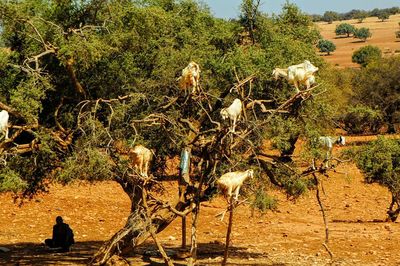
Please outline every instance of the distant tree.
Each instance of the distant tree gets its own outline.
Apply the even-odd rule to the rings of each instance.
[[[323,16],[323,21],[328,22],[330,25],[333,21],[338,20],[339,16],[340,15],[336,12],[332,11],[326,11]]]
[[[356,29],[353,25],[346,23],[342,23],[338,25],[337,24],[335,31],[336,35],[344,35],[346,34],[348,38],[351,35],[349,34],[353,34]]]
[[[379,15],[382,11],[380,9],[376,8],[373,9],[373,10],[369,12],[369,16],[376,17],[380,16]]]
[[[310,15],[312,21],[314,22],[318,22],[323,21],[323,16],[318,14],[314,14]]]
[[[388,12],[382,11],[384,12],[380,12],[379,16],[378,14],[378,19],[379,19],[383,22],[385,20],[389,19],[390,14]]]
[[[331,41],[323,39],[322,39],[318,42],[317,47],[320,51],[321,52],[326,52],[328,56],[330,53],[336,50],[336,48],[335,44]]]
[[[354,37],[359,39],[365,42],[368,39],[366,38],[370,38],[372,35],[369,29],[370,28],[361,27],[363,28],[356,29],[354,32]]]
[[[259,10],[260,0],[244,0],[241,5],[241,12],[239,20],[249,34],[253,44],[255,44],[254,31],[256,30],[256,26],[257,18],[258,18],[260,14]]]
[[[368,13],[367,12],[363,10],[360,10],[354,14],[353,17],[353,18],[358,20],[359,24],[360,22],[361,24],[368,15]]]
[[[399,39],[400,39],[400,31],[396,31],[395,34],[396,38]]]
[[[373,61],[374,61],[381,58],[382,57],[382,53],[380,49],[379,48],[375,46],[368,45],[359,49],[353,53],[352,58],[352,62],[357,63],[364,67],[366,66]]]

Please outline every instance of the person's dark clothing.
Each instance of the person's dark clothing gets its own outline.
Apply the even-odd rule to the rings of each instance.
[[[45,240],[45,244],[51,248],[56,248],[61,247],[63,251],[68,251],[71,245],[74,244],[74,237],[72,229],[70,228],[68,224],[61,222],[53,226],[53,234],[52,239],[47,239]]]

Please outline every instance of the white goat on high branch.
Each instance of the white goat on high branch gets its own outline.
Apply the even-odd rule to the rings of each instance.
[[[8,126],[9,114],[6,110],[2,110],[0,113],[0,133],[4,133],[5,134],[5,138],[7,141],[8,137]]]
[[[279,77],[283,77],[288,80],[288,82],[294,85],[297,93],[301,91],[299,89],[300,85],[306,86],[306,89],[308,89],[315,83],[315,79],[314,72],[318,71],[318,67],[315,67],[310,61],[306,60],[302,63],[297,65],[292,65],[285,69],[279,68],[275,68],[272,73],[276,81]]]
[[[248,178],[253,178],[254,172],[254,170],[250,169],[245,171],[241,171],[229,172],[224,174],[216,181],[217,185],[226,197],[227,196],[229,200],[232,196],[232,191],[234,191],[235,199],[238,200],[239,192],[240,189],[244,181]]]
[[[242,110],[242,103],[240,99],[236,98],[230,106],[226,108],[222,108],[220,112],[221,116],[223,119],[224,120],[228,118],[229,118],[232,124],[232,132],[236,132],[235,131],[236,122],[240,119]]]
[[[132,163],[132,165],[136,168],[140,175],[147,177],[148,176],[149,164],[153,157],[153,152],[149,149],[145,147],[142,145],[136,145],[134,148],[129,151],[129,153]]]

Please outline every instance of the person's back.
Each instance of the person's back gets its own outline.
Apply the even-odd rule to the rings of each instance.
[[[71,245],[74,244],[73,232],[69,225],[63,222],[62,217],[58,216],[56,219],[56,223],[53,227],[53,234],[52,239],[46,239],[45,244],[51,248],[57,248],[61,247],[63,250],[68,251]]]

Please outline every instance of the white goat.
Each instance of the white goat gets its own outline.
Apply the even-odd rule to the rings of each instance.
[[[182,70],[182,72],[181,76],[177,79],[179,83],[178,84],[181,89],[186,91],[191,88],[193,95],[198,90],[200,75],[200,68],[198,64],[192,61]]]
[[[0,133],[4,133],[5,134],[5,138],[7,141],[8,137],[8,126],[9,114],[6,110],[2,110],[0,113]]]
[[[242,103],[240,99],[236,98],[229,107],[225,108],[222,108],[220,112],[221,116],[223,119],[224,120],[228,118],[229,118],[232,123],[232,132],[235,132],[235,128],[237,120],[240,119],[242,110]]]
[[[329,166],[329,161],[332,157],[332,153],[333,145],[336,144],[343,146],[345,145],[345,137],[342,136],[336,137],[321,136],[318,140],[319,142],[319,147],[320,147],[326,152],[325,159],[325,167],[328,168]]]
[[[315,82],[314,73],[319,69],[310,63],[312,62],[305,60],[303,63],[296,65],[289,66],[288,68],[284,69],[279,68],[275,68],[272,73],[272,74],[276,80],[279,77],[283,77],[287,79],[289,83],[293,84],[295,86],[296,92],[300,92],[299,87],[301,85],[305,85],[308,90]]]
[[[130,154],[132,162],[132,165],[137,169],[140,174],[141,175],[147,177],[148,175],[149,164],[152,159],[153,155],[152,151],[149,149],[141,145],[137,145],[132,149],[130,150]]]
[[[248,169],[250,170],[243,171],[229,172],[224,174],[216,181],[217,185],[226,197],[227,195],[229,200],[230,199],[232,195],[232,191],[234,191],[236,201],[237,199],[238,201],[239,192],[240,188],[245,180],[250,177],[251,178],[253,178],[254,172],[252,169]]]

